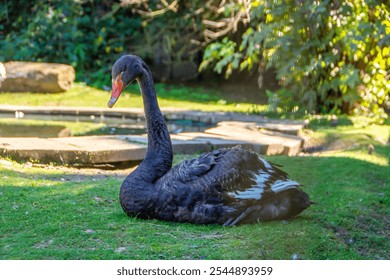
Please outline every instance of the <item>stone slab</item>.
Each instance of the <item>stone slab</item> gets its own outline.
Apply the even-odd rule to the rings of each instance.
[[[75,137],[53,138],[38,138],[34,137],[16,138],[0,138],[0,155],[7,157],[8,156],[16,160],[34,161],[38,161],[42,163],[48,163],[53,162],[65,164],[89,164],[112,163],[135,161],[142,160],[146,154],[147,142],[147,135],[119,135],[117,136],[95,136]],[[192,154],[211,151],[216,148],[225,147],[231,147],[240,144],[249,148],[253,146],[237,141],[222,140],[215,138],[209,138],[199,135],[179,135],[181,136],[173,135],[172,138],[174,153]]]
[[[131,143],[122,139],[112,136],[87,136],[83,137],[46,138],[0,138],[0,154],[4,156],[9,156],[14,159],[19,160],[29,160],[38,161],[44,163],[48,163],[52,162],[74,164],[92,164],[142,160],[146,152],[146,145],[137,143]]]
[[[182,133],[176,135],[171,135],[174,148],[179,153],[187,153],[188,150],[191,149],[190,153],[207,152],[217,149],[222,148],[233,147],[239,145],[243,147],[248,148],[253,150],[257,150],[257,146],[245,141],[230,139],[225,139],[204,133],[190,132]],[[192,147],[190,147],[185,143],[192,143]]]
[[[231,140],[215,137],[202,133],[195,133],[183,133],[171,135],[171,139],[174,153],[191,154],[206,152],[212,151],[212,150],[224,147],[231,147],[239,145],[249,148],[254,149],[256,148],[253,145],[244,141]],[[147,145],[148,140],[146,134],[142,135],[129,135],[117,136],[123,139],[135,143]]]
[[[275,155],[280,154],[292,156],[298,154],[303,144],[303,139],[297,136],[290,135],[258,129],[256,123],[236,122],[220,122],[216,127],[208,129],[205,132],[210,135],[215,135],[221,138],[226,139],[238,140],[260,145],[260,153],[268,155]]]
[[[147,135],[121,135],[117,136],[97,136],[50,138],[0,138],[0,154],[6,157],[8,156],[17,160],[31,160],[46,163],[54,162],[66,164],[89,164],[112,163],[134,161],[138,161],[143,159],[145,155],[147,146]],[[215,130],[219,135],[208,133],[184,133],[177,135],[172,135],[172,140],[174,153],[191,154],[205,152],[224,147],[232,147],[238,145],[251,149],[259,153],[269,155],[283,154],[290,155],[296,155],[300,149],[300,143],[299,139],[287,139],[282,135],[271,135],[259,132],[255,134],[241,131],[232,131],[228,133],[230,135],[221,135],[222,130]]]

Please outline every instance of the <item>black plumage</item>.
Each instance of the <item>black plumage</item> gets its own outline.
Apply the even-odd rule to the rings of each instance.
[[[172,145],[166,124],[158,105],[151,72],[147,66],[139,57],[132,55],[126,55],[117,60],[112,68],[113,86],[113,92],[109,104],[110,108],[114,105],[123,89],[135,79],[139,84],[141,89],[147,123],[148,139],[148,149],[144,160],[123,182],[120,191],[120,200],[123,210],[130,216],[136,216],[142,218],[155,218],[163,220],[204,224],[218,223],[225,225],[232,225],[280,219],[285,219],[296,216],[312,204],[307,194],[300,189],[299,183],[289,180],[287,174],[274,165],[260,158],[256,153],[239,147],[219,149],[190,160],[186,160],[172,168]]]

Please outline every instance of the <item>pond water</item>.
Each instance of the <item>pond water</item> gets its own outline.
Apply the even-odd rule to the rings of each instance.
[[[27,114],[0,114],[0,137],[59,137],[91,135],[109,135],[132,134],[142,134],[146,133],[146,124],[144,120],[127,118],[120,118],[93,116],[49,115]],[[175,134],[182,132],[202,132],[211,125],[200,122],[189,120],[175,120],[173,121],[167,121],[168,128],[170,133]]]

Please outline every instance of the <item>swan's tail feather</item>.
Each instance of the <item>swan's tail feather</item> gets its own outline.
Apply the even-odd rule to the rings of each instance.
[[[271,187],[272,192],[277,193],[288,190],[288,189],[292,189],[296,188],[300,186],[300,184],[294,181],[289,180],[287,181],[283,181],[279,180],[281,181],[276,181]]]
[[[286,178],[275,179],[275,177],[269,174],[264,172],[263,170],[259,170],[257,174],[253,174],[252,185],[242,190],[236,189],[226,193],[236,199],[252,199],[261,200],[271,195],[285,191],[291,189],[297,188],[301,185],[297,182],[290,180]]]

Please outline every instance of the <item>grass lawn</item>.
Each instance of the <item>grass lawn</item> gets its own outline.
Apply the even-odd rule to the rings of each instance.
[[[103,170],[77,169],[60,166],[42,166],[29,163],[21,164],[0,158],[0,259],[291,259],[293,255],[303,259],[390,259],[389,222],[390,170],[389,166],[390,148],[388,144],[380,144],[388,141],[390,125],[356,129],[351,126],[332,128],[319,126],[314,133],[315,137],[335,142],[341,139],[355,141],[347,150],[297,157],[275,156],[266,158],[283,166],[293,179],[301,182],[313,201],[318,202],[296,218],[288,221],[278,221],[233,227],[222,227],[218,225],[205,226],[130,218],[125,215],[118,202],[119,187],[124,177],[131,170]],[[374,143],[375,151],[371,156],[367,152],[367,146]],[[176,162],[190,156],[179,155],[175,157]]]
[[[216,91],[204,89],[162,84],[156,84],[156,89],[159,99],[159,105],[162,107],[168,107],[183,108],[191,110],[216,111],[230,111],[247,113],[258,112],[264,112],[266,109],[266,105],[262,105],[245,103],[230,103],[223,99],[220,94]],[[44,106],[90,107],[107,108],[107,103],[110,97],[109,92],[94,88],[81,83],[75,83],[72,89],[63,93],[8,93],[6,92],[0,93],[0,104],[5,105]],[[124,108],[139,108],[143,106],[138,85],[133,82],[124,92],[115,106],[117,108],[123,107]]]

